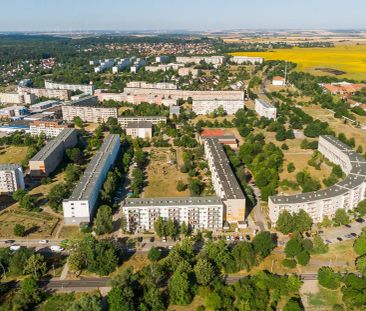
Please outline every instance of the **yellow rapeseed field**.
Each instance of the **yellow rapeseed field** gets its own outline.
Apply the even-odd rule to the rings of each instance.
[[[263,57],[268,60],[287,60],[298,64],[297,70],[302,71],[309,72],[315,75],[332,75],[333,70],[345,72],[344,74],[336,75],[341,78],[344,77],[357,80],[366,80],[366,45],[340,45],[335,47],[323,48],[303,48],[281,49],[276,49],[266,52],[240,52],[230,53],[233,55],[237,55],[256,56]]]

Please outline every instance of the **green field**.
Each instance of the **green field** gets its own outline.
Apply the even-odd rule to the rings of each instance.
[[[256,56],[263,57],[267,60],[287,60],[298,64],[297,70],[308,72],[315,75],[329,75],[336,76],[340,78],[348,78],[358,80],[366,80],[366,45],[340,45],[335,47],[323,48],[303,48],[281,49],[276,49],[265,52],[236,52],[231,55],[237,55]],[[335,70],[345,72],[344,74],[334,75],[336,74],[330,73]]]

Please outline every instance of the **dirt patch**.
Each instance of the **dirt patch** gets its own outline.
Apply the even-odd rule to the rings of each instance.
[[[343,71],[330,68],[326,68],[325,66],[325,68],[321,67],[322,68],[315,68],[314,70],[323,72],[328,73],[335,75],[342,75],[348,73],[344,71]]]

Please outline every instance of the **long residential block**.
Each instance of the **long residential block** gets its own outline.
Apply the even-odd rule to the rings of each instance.
[[[30,175],[34,178],[41,178],[46,177],[56,169],[58,165],[62,162],[66,148],[70,148],[74,147],[77,143],[77,129],[67,128],[62,131],[56,138],[50,141],[29,161]]]
[[[160,123],[167,123],[167,117],[163,116],[126,116],[122,117],[119,117],[117,118],[118,122],[121,126],[123,129],[127,128],[128,124],[132,122],[140,122],[144,121],[149,122],[153,125],[157,125]]]
[[[25,188],[24,179],[23,173],[21,165],[15,164],[0,164],[0,194],[4,194],[11,195],[11,194],[19,189],[23,189]]]
[[[225,110],[227,114],[232,115],[236,113],[239,109],[243,109],[244,107],[244,100],[193,100],[192,107],[192,111],[200,115],[208,114],[215,111],[216,110],[221,107],[224,111]]]
[[[190,197],[168,198],[130,198],[125,200],[123,207],[123,211],[126,218],[126,229],[131,232],[154,230],[154,222],[160,217],[166,220],[174,220],[180,223],[184,222],[189,225],[194,229],[206,229],[217,230],[222,228],[223,218],[223,205],[221,199],[217,197]]]
[[[260,99],[255,99],[255,110],[259,116],[262,116],[269,119],[276,119],[277,115],[277,108],[265,101]]]
[[[351,148],[332,136],[319,136],[318,151],[334,163],[340,166],[347,176],[344,180],[326,189],[312,192],[288,196],[271,196],[268,203],[269,207],[269,217],[274,224],[282,211],[286,210],[290,212],[298,212],[301,208],[308,213],[314,222],[321,222],[327,215],[330,219],[334,216],[337,209],[343,209],[347,211],[356,207],[359,202],[365,199],[366,171],[366,160]]]
[[[212,183],[216,193],[216,195],[222,199],[224,206],[224,217],[227,222],[232,223],[244,221],[246,213],[246,200],[242,190],[231,168],[229,160],[222,145],[217,138],[204,138],[204,144],[205,154],[211,173]]]
[[[96,205],[101,187],[102,187],[108,173],[108,172],[113,165],[119,153],[120,147],[120,139],[119,135],[111,134],[104,141],[99,151],[95,154],[85,170],[84,174],[78,183],[69,199],[63,201],[63,206],[64,220],[65,224],[74,225],[78,225],[81,223],[89,223],[95,213]]]
[[[91,95],[94,93],[94,85],[85,85],[73,84],[59,83],[45,80],[45,87],[46,89],[59,90],[78,91],[82,91],[81,92],[86,94]]]

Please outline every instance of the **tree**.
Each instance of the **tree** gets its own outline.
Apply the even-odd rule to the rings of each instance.
[[[328,252],[328,245],[324,243],[323,239],[317,234],[316,234],[313,239],[313,252],[319,254],[323,254]]]
[[[187,186],[182,180],[179,180],[177,183],[176,190],[177,188],[177,191],[181,192],[186,190]]]
[[[288,164],[287,169],[288,173],[290,173],[294,172],[296,168],[295,167],[295,166],[292,162]]]
[[[105,234],[107,233],[111,233],[113,229],[112,210],[108,205],[103,205],[98,208],[98,209],[95,221],[95,232],[99,235]]]
[[[271,251],[274,247],[275,245],[273,242],[272,237],[270,232],[266,231],[262,231],[257,234],[253,239],[252,244],[256,253],[260,255],[263,258],[269,255]]]
[[[24,237],[26,233],[26,231],[25,226],[24,226],[20,224],[16,224],[13,229],[13,231],[14,235],[20,237]]]
[[[293,215],[292,217],[291,213],[286,210],[283,210],[279,215],[276,225],[277,230],[278,230],[284,234],[289,234],[289,233],[294,231],[294,227],[296,226],[294,222]]]
[[[308,251],[304,250],[300,252],[296,257],[298,264],[299,264],[303,266],[305,266],[309,263],[310,259],[310,255]]]
[[[283,309],[283,311],[301,311],[305,310],[302,304],[300,299],[291,298],[286,304]]]
[[[187,305],[191,302],[193,297],[191,291],[192,287],[189,281],[189,277],[187,273],[182,270],[178,268],[173,274],[168,283],[168,290],[171,303],[175,305]]]
[[[201,285],[205,286],[209,285],[212,281],[214,277],[214,269],[212,265],[208,260],[201,258],[200,257],[194,267],[194,271],[196,276],[197,283]]]
[[[297,263],[296,264],[296,260],[292,259],[290,259],[286,258],[282,260],[282,265],[286,267],[291,269],[295,268]]]
[[[23,273],[26,274],[33,274],[35,278],[37,278],[43,275],[47,270],[46,262],[44,256],[40,254],[33,254],[32,256],[28,258],[23,269]]]
[[[362,216],[366,215],[366,200],[361,200],[363,201],[360,201],[355,209],[356,212],[359,213],[360,216]]]
[[[331,289],[337,289],[340,285],[339,275],[333,271],[333,269],[329,267],[323,266],[325,267],[321,267],[318,271],[318,280],[319,284],[326,288]]]
[[[78,164],[82,164],[83,160],[83,155],[80,149],[78,148],[67,148],[65,152],[68,159],[74,163]]]
[[[302,250],[302,245],[300,239],[297,237],[292,237],[286,244],[285,249],[285,253],[288,257],[292,257],[292,258],[298,255]]]
[[[353,246],[356,253],[361,256],[366,254],[366,231],[363,231],[360,236],[356,239]]]
[[[99,295],[88,295],[86,294],[74,302],[68,310],[69,311],[102,311],[102,308],[101,299]]]
[[[76,126],[80,128],[84,128],[84,123],[82,119],[78,116],[77,116],[75,117],[74,117],[73,121]]]
[[[298,213],[294,215],[294,222],[296,226],[296,230],[301,233],[305,232],[310,230],[313,222],[311,217],[310,217],[308,213],[307,213],[302,209],[300,209]]]
[[[345,210],[340,208],[341,209],[337,209],[334,217],[333,220],[336,226],[345,225],[349,223],[350,221],[350,219],[346,211]]]
[[[161,217],[160,217],[155,221],[154,226],[154,230],[156,234],[160,237],[166,237],[167,235],[167,225],[165,220]]]
[[[69,196],[70,192],[70,191],[66,184],[64,183],[60,183],[56,185],[49,191],[49,192],[47,196],[49,205],[53,210],[57,211],[61,210],[62,205],[62,201]]]
[[[65,170],[65,179],[68,184],[70,184],[78,180],[81,173],[81,168],[78,166],[74,164],[68,164]]]
[[[361,256],[356,259],[356,264],[357,270],[365,276],[366,276],[366,255]]]
[[[148,258],[151,262],[155,262],[159,260],[161,257],[161,253],[160,249],[159,249],[155,247],[151,247],[148,253]]]
[[[28,194],[25,194],[20,201],[20,207],[28,211],[29,211],[33,210],[36,206],[36,199],[32,196]]]
[[[203,189],[203,185],[201,181],[197,179],[192,179],[189,181],[189,185],[188,187],[192,196],[198,196],[202,193]]]
[[[68,262],[69,269],[72,271],[79,272],[83,269],[84,265],[84,260],[85,260],[84,256],[79,247],[77,247],[73,249],[73,250],[69,255],[67,260]]]
[[[41,292],[38,287],[36,279],[32,276],[24,279],[20,284],[20,288],[14,297],[12,301],[13,305],[13,310],[34,310],[36,305],[41,301]]]
[[[19,189],[15,191],[12,195],[12,197],[15,201],[20,202],[25,195],[27,194],[26,190],[22,189]]]

